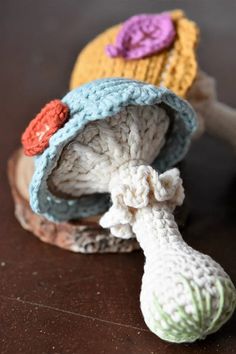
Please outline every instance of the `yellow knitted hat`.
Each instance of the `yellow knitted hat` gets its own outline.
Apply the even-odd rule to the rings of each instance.
[[[176,33],[175,39],[170,47],[152,55],[141,59],[128,60],[122,57],[110,58],[105,51],[106,46],[115,42],[117,35],[122,28],[122,24],[110,28],[98,36],[85,47],[79,55],[76,62],[71,76],[70,87],[72,89],[90,81],[101,78],[116,77],[123,77],[143,81],[158,86],[164,86],[173,91],[178,95],[184,97],[186,94],[197,74],[197,64],[195,50],[198,38],[198,28],[195,23],[187,19],[182,11],[176,10],[169,13],[174,24]]]

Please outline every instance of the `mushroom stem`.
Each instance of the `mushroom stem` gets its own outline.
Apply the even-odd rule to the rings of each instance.
[[[152,206],[148,206],[142,209],[138,209],[135,217],[135,221],[132,226],[133,232],[134,232],[139,243],[144,252],[146,258],[146,262],[151,260],[156,259],[157,249],[169,246],[173,242],[184,242],[174,218],[173,212],[169,206],[158,203],[156,203]],[[155,247],[150,247],[150,244],[155,245]]]
[[[103,227],[110,227],[111,231],[115,236],[128,238],[135,235],[143,250],[146,258],[140,298],[142,312],[146,323],[150,330],[163,339],[172,342],[192,342],[218,330],[228,319],[233,313],[236,303],[236,292],[234,286],[229,277],[224,271],[221,266],[208,256],[196,251],[185,243],[179,231],[173,215],[174,207],[183,203],[184,193],[178,169],[173,169],[160,175],[149,166],[134,166],[130,165],[120,171],[113,179],[110,184],[113,205],[105,215],[101,218],[100,223]]]
[[[234,311],[236,299],[235,288],[228,276],[220,266],[208,256],[194,250],[185,243],[179,231],[171,209],[165,204],[161,205],[157,203],[155,206],[138,209],[133,226],[133,230],[144,252],[146,259],[140,297],[141,309],[146,323],[150,330],[163,339],[172,342],[192,342],[198,339],[203,339],[209,334],[218,330],[228,319]]]

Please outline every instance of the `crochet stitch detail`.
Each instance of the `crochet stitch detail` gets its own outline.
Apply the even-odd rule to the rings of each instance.
[[[134,16],[125,21],[121,29],[116,38],[115,44],[106,46],[106,54],[112,58],[120,56],[126,59],[140,59],[152,54],[157,53],[170,46],[174,39],[175,35],[175,30],[173,22],[169,14],[167,13],[153,15],[147,14]]]
[[[75,139],[66,146],[57,165],[48,179],[48,183],[49,187],[54,194],[58,196],[62,195],[67,196],[79,197],[95,193],[104,193],[108,191],[108,187],[111,177],[116,169],[131,159],[137,161],[141,161],[147,164],[151,164],[155,159],[164,145],[166,140],[166,135],[169,125],[169,118],[167,113],[164,109],[157,105],[129,106],[114,116],[92,122],[86,125],[83,130],[79,132]]]
[[[114,173],[111,179],[109,187],[113,204],[109,210],[103,216],[100,220],[101,227],[110,228],[113,235],[122,238],[130,238],[134,236],[131,226],[135,223],[135,210],[148,207],[157,203],[162,204],[163,202],[172,210],[178,205],[182,205],[184,198],[184,190],[182,186],[182,180],[179,175],[179,170],[175,169],[169,170],[160,175],[150,166],[143,165],[137,166],[127,165],[119,169],[117,173]]]
[[[89,43],[86,46],[79,55],[73,70],[70,85],[71,89],[95,79],[113,77],[122,77],[141,81],[158,86],[163,86],[171,90],[181,97],[185,97],[188,90],[192,85],[197,73],[197,63],[195,51],[198,39],[198,29],[195,23],[186,18],[182,11],[177,10],[169,13],[175,26],[176,35],[173,44],[167,49],[144,58],[140,59],[127,60],[121,57],[111,58],[106,54],[104,48],[110,43],[114,43],[117,36],[121,29],[122,25],[117,25],[108,29],[99,35]]]
[[[236,293],[234,285],[221,266],[208,256],[197,251],[186,244],[179,231],[173,215],[174,207],[182,204],[184,197],[184,191],[178,169],[173,169],[160,174],[149,166],[123,166],[111,179],[110,190],[113,204],[100,220],[102,226],[110,229],[114,236],[118,237],[129,238],[135,235],[143,250],[146,258],[140,298],[142,312],[147,325],[156,335],[165,340],[176,343],[187,342],[192,342],[198,339],[202,339],[218,330],[230,317],[234,311],[236,303]]]
[[[53,100],[47,104],[42,109],[30,123],[23,134],[21,139],[24,150],[25,155],[29,156],[33,156],[42,153],[49,144],[49,140],[52,135],[63,125],[68,118],[69,113],[69,109],[67,105],[57,99]]]
[[[47,182],[49,176],[56,165],[60,157],[64,147],[75,138],[82,129],[90,122],[96,120],[104,120],[105,118],[113,116],[120,112],[126,107],[131,105],[136,106],[158,105],[161,104],[168,108],[172,113],[173,122],[171,131],[167,138],[164,146],[153,163],[154,168],[163,171],[180,161],[186,153],[189,147],[191,135],[196,129],[196,123],[195,114],[189,104],[185,101],[180,99],[170,91],[164,88],[158,88],[141,82],[129,80],[124,78],[118,79],[101,79],[80,87],[68,93],[62,100],[70,108],[70,118],[63,127],[56,132],[50,139],[49,147],[41,154],[36,156],[35,163],[35,172],[32,179],[30,187],[30,203],[33,211],[42,215],[53,221],[62,221],[95,215],[105,212],[109,206],[109,195],[100,194],[95,196],[91,195],[84,196],[77,199],[66,199],[62,197],[57,197],[50,192]]]

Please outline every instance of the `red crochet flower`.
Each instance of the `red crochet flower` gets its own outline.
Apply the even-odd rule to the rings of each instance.
[[[24,150],[25,155],[29,156],[33,156],[42,153],[48,146],[50,137],[65,123],[68,118],[69,112],[68,106],[61,102],[61,101],[57,99],[51,101],[42,108],[41,112],[37,114],[35,118],[31,121],[23,134],[21,139]]]

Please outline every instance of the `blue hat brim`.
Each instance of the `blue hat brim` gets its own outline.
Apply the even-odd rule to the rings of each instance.
[[[72,141],[85,125],[95,120],[99,120],[116,114],[121,111],[124,107],[131,105],[147,105],[162,104],[172,110],[174,119],[171,131],[167,138],[164,146],[154,162],[152,166],[159,171],[162,172],[173,166],[178,162],[183,159],[189,147],[192,135],[196,129],[197,122],[195,113],[189,104],[185,101],[166,88],[153,86],[142,82],[119,78],[114,78],[110,79],[103,79],[97,80],[73,90],[66,95],[62,100],[70,108],[70,117],[66,124],[60,129],[50,138],[48,148],[41,154],[35,157],[35,171],[30,186],[30,203],[33,211],[46,217],[47,219],[59,222],[86,217],[99,214],[105,212],[109,206],[109,195],[96,195],[86,196],[76,199],[65,199],[54,196],[50,191],[47,183],[48,177],[56,166],[63,149],[70,141]]]

